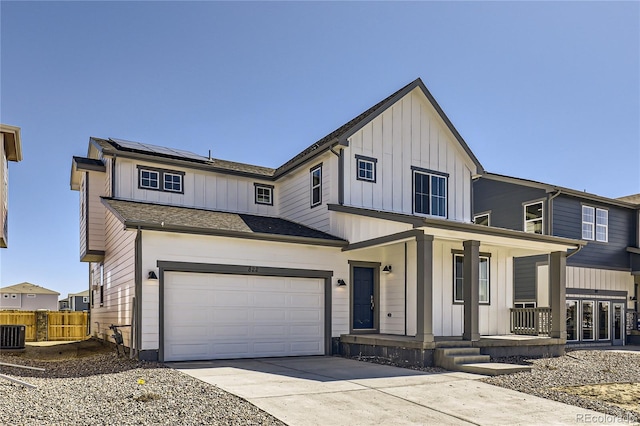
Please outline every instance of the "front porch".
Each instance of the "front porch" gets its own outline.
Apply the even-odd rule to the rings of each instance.
[[[433,341],[421,341],[412,336],[406,336],[386,334],[344,334],[337,338],[333,338],[333,353],[348,357],[363,356],[380,357],[401,365],[427,367],[436,365],[436,350],[450,348],[477,348],[482,355],[487,355],[492,358],[512,356],[550,357],[564,355],[565,339],[542,336],[509,334],[505,335],[490,335],[482,336],[477,340],[466,340],[459,336],[436,336]]]

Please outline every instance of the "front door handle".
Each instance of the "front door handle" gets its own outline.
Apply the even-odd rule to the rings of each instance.
[[[375,296],[371,295],[370,300],[371,305],[369,306],[371,306],[371,310],[373,311],[375,306],[374,297]]]

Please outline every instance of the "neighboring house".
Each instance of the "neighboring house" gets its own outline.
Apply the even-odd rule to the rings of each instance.
[[[567,340],[571,343],[607,343],[615,345],[625,344],[627,332],[637,327],[638,300],[640,279],[640,197],[634,196],[613,199],[544,183],[490,173],[486,173],[474,181],[474,218],[476,223],[546,235],[582,240],[588,243],[567,258],[566,282]],[[549,297],[547,287],[548,255],[518,258],[514,264],[515,287],[514,300],[517,307],[549,307]]]
[[[58,311],[58,299],[59,293],[31,283],[25,282],[16,285],[0,288],[0,309],[9,310],[13,310],[32,311],[40,309],[44,309],[54,311]]]
[[[89,311],[89,304],[90,294],[89,290],[85,290],[85,291],[73,294],[68,294],[67,298],[59,300],[59,310],[82,311]]]
[[[20,133],[20,128],[4,124],[0,124],[0,248],[6,248],[8,245],[8,162],[11,161],[17,162],[22,160],[21,140]]]
[[[472,224],[472,179],[484,169],[419,78],[318,141],[276,169],[221,160],[184,151],[116,139],[90,138],[87,156],[72,158],[71,188],[80,192],[80,261],[88,262],[92,294],[92,334],[108,339],[110,324],[124,325],[125,343],[137,350],[140,359],[179,360],[330,354],[360,347],[392,347],[429,365],[439,340],[463,340],[482,347],[482,336],[509,335],[514,296],[513,263],[516,257],[540,255],[551,256],[549,284],[554,318],[564,318],[564,264],[567,251],[581,247],[581,241]],[[564,349],[565,321],[553,322],[547,339],[541,338],[532,343],[548,354]],[[486,343],[498,347],[513,344],[503,339]]]

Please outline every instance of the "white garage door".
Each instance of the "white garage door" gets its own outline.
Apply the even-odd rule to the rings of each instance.
[[[324,355],[324,280],[318,279],[251,276],[196,273],[166,272],[164,280],[164,361],[308,355]]]

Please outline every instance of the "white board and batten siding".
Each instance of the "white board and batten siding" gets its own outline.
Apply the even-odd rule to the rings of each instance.
[[[345,178],[344,201],[346,205],[413,215],[413,175],[411,166],[448,174],[447,201],[448,218],[452,220],[470,222],[472,217],[471,206],[471,176],[477,172],[475,164],[460,145],[420,90],[416,88],[359,130],[349,138],[349,147],[345,148]],[[376,183],[357,180],[356,155],[360,155],[377,159]]]
[[[574,288],[592,290],[626,291],[628,296],[634,295],[634,276],[627,271],[620,271],[568,266],[566,269],[566,288]],[[628,305],[628,309],[633,309],[634,306],[633,301],[627,301]]]
[[[164,361],[171,361],[205,359],[246,358],[282,356],[321,355],[325,354],[324,317],[324,279],[318,279],[174,272],[167,272],[164,277],[165,299],[165,326]]]
[[[256,204],[254,183],[274,186],[273,182],[245,177],[171,166],[149,162],[118,158],[116,162],[116,193],[118,198],[153,203],[206,209],[212,210],[272,216],[277,216],[278,206],[278,187],[274,187],[273,197],[274,205]],[[184,173],[183,180],[184,193],[177,193],[139,188],[139,175],[138,166],[163,169]]]
[[[131,313],[133,298],[135,294],[135,243],[136,231],[123,229],[122,223],[110,212],[106,212],[106,252],[103,264],[104,278],[104,290],[103,306],[100,306],[100,263],[91,263],[93,282],[92,280],[94,305],[91,311],[91,332],[101,337],[106,336],[110,338],[112,333],[108,327],[112,324],[120,325],[131,324]],[[128,345],[129,339],[130,327],[121,330]]]
[[[279,215],[284,218],[326,232],[330,232],[330,226],[329,213],[327,209],[327,203],[337,203],[337,157],[328,151],[278,180],[279,199]],[[311,177],[310,170],[322,163],[322,204],[311,208]]]
[[[332,336],[336,337],[344,333],[348,333],[349,295],[348,291],[335,285],[337,278],[349,278],[349,267],[344,253],[333,247],[311,246],[307,245],[250,240],[222,237],[164,233],[155,231],[142,231],[142,271],[157,270],[157,261],[167,261],[212,264],[224,264],[296,269],[333,271],[332,286]],[[159,348],[159,324],[158,320],[159,298],[159,288],[158,281],[143,280],[142,315],[142,350],[154,350]],[[165,294],[165,313],[170,309],[171,299]],[[165,333],[169,323],[165,317]],[[212,250],[211,247],[224,247],[220,250]],[[305,279],[301,281],[288,281],[294,284],[298,282],[303,283]],[[279,283],[287,282],[282,280],[275,280]],[[192,304],[199,303],[193,299]],[[324,295],[324,279],[322,283]],[[173,273],[169,271],[164,274]]]
[[[436,239],[433,244],[433,333],[437,336],[459,336],[463,334],[464,320],[464,308],[462,304],[454,303],[454,256],[451,250],[463,250],[462,244]],[[490,254],[489,265],[489,274],[490,284],[489,297],[490,303],[479,305],[479,332],[483,335],[500,335],[509,334],[509,310],[512,306],[513,294],[512,278],[513,274],[512,261],[513,257],[508,249],[495,247],[485,247],[481,246],[480,251]],[[409,322],[416,322],[414,316]],[[411,294],[416,294],[414,289]]]

